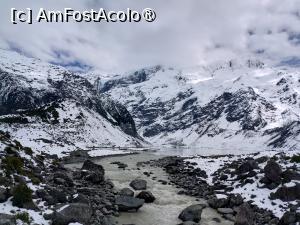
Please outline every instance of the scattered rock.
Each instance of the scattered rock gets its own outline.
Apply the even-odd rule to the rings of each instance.
[[[282,170],[280,165],[276,162],[273,160],[269,160],[267,164],[264,169],[265,176],[270,182],[270,183],[274,182],[275,183],[280,183],[281,179]]]
[[[100,165],[96,164],[90,160],[86,160],[83,165],[81,169],[82,170],[86,170],[96,172],[104,175],[105,172],[103,167]]]
[[[237,173],[241,174],[250,172],[251,171],[255,169],[258,169],[258,164],[254,159],[250,159],[240,165],[237,169]]]
[[[16,218],[15,220],[14,216],[6,214],[0,213],[0,225],[14,225],[18,224],[16,222]]]
[[[138,209],[142,207],[144,203],[144,201],[143,199],[139,199],[134,197],[126,196],[117,196],[115,202],[116,200],[116,204],[118,207],[120,212],[121,211],[131,211],[133,210],[138,211]]]
[[[140,179],[137,179],[133,180],[130,184],[130,186],[135,190],[146,190],[147,188],[147,182],[144,180]]]
[[[229,199],[227,198],[221,198],[213,197],[209,199],[208,198],[208,203],[210,207],[215,209],[220,208],[226,208],[226,207],[229,203]]]
[[[77,223],[75,222],[81,223],[85,225],[89,224],[92,214],[92,210],[89,205],[80,203],[73,203],[62,206],[56,212],[54,212],[53,219],[53,224],[58,225],[67,225],[70,223]]]
[[[129,188],[124,188],[120,190],[119,195],[124,196],[128,196],[133,197],[134,196],[134,192]]]
[[[287,183],[293,181],[291,180],[296,180],[300,181],[300,174],[295,171],[291,170],[285,170],[282,174],[283,182]]]
[[[236,219],[234,224],[237,225],[254,225],[255,223],[255,215],[252,209],[248,203],[244,203],[238,208],[237,212]]]
[[[5,188],[1,188],[0,186],[0,203],[6,202],[8,198],[8,193],[6,189]]]
[[[192,221],[198,223],[201,219],[201,215],[204,208],[206,208],[206,205],[200,204],[195,204],[197,205],[192,205],[184,209],[180,214],[178,218],[183,221]]]
[[[296,212],[285,212],[281,219],[280,220],[278,224],[281,225],[286,225],[295,224],[296,222],[300,222],[300,218],[297,218],[297,216]]]
[[[192,221],[186,221],[177,225],[199,225],[199,223],[196,223]]]
[[[136,197],[137,198],[146,200],[145,201],[145,203],[150,203],[154,202],[156,198],[154,196],[150,191],[143,191],[139,193]]]
[[[105,174],[104,168],[100,165],[94,163],[90,160],[86,160],[83,165],[82,168],[82,170],[84,170],[88,171],[88,174],[85,176],[87,180],[95,184],[98,184],[105,180],[104,176]]]
[[[300,200],[300,183],[295,183],[295,185],[290,187],[284,186],[281,187],[277,189],[278,190],[274,193],[271,193],[270,198],[273,199],[279,199],[283,201],[289,201]]]
[[[229,208],[218,208],[217,211],[222,214],[233,214],[234,213],[233,209]]]

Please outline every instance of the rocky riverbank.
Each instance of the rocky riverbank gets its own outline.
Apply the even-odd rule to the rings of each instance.
[[[74,152],[64,160],[52,155],[34,153],[31,149],[12,139],[8,133],[0,132],[1,155],[0,174],[0,225],[34,224],[45,225],[66,225],[70,224],[109,225],[122,224],[153,225],[162,224],[166,225],[179,224],[188,225],[202,223],[209,225],[222,224],[230,225],[234,224],[239,225],[294,225],[300,222],[299,183],[300,178],[299,167],[300,156],[297,154],[269,152],[242,156],[198,156],[186,158],[178,157],[164,157],[144,152],[140,154],[116,156],[105,158],[92,158],[84,151]],[[74,163],[69,165],[65,162]]]
[[[183,158],[177,157],[166,157],[162,159],[139,163],[142,167],[146,165],[161,167],[168,173],[171,183],[179,188],[184,188],[178,193],[206,199],[210,207],[214,208],[227,219],[232,221],[236,224],[256,224],[260,225],[267,224],[281,224],[279,225],[295,224],[300,222],[300,203],[299,193],[300,193],[299,155],[270,152],[265,154],[260,153],[243,156],[232,156],[234,155]]]

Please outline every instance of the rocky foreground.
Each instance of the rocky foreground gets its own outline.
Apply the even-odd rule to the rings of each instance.
[[[168,157],[158,160],[151,161],[141,164],[141,166],[148,165],[162,167],[168,173],[171,183],[182,189],[178,194],[185,194],[206,199],[208,203],[209,207],[216,209],[225,218],[232,221],[237,225],[250,225],[254,224],[261,225],[265,224],[274,225],[294,225],[300,223],[300,175],[299,171],[300,156],[296,154],[291,156],[283,153],[268,153],[262,157],[258,152],[257,154],[245,156],[234,156],[230,155],[224,156],[194,157],[190,158]],[[188,210],[201,212],[205,206],[195,206],[197,207]],[[194,222],[199,222],[201,216],[193,219]]]
[[[136,212],[145,204],[150,204],[160,197],[152,194],[148,189],[146,180],[140,179],[133,179],[127,187],[120,190],[109,180],[105,178],[105,171],[103,167],[91,161],[87,154],[81,151],[72,153],[66,160],[59,159],[55,156],[46,154],[37,154],[17,141],[12,139],[8,133],[0,132],[1,161],[0,168],[0,225],[32,224],[59,225],[77,224],[90,225],[115,225],[120,212]],[[137,163],[137,169],[148,166],[162,167],[169,175],[169,180],[162,180],[154,174],[143,172],[144,176],[151,177],[162,184],[171,184],[178,187],[178,194],[184,194],[207,200],[207,204],[196,204],[183,209],[178,216],[183,225],[200,224],[202,211],[207,207],[213,208],[226,219],[237,225],[277,225],[295,225],[300,223],[300,190],[299,155],[275,154],[268,155],[255,154],[242,157],[234,156],[219,156],[184,158],[174,157],[167,157],[157,160]],[[65,168],[64,164],[67,160],[73,162],[77,160],[83,162],[82,168],[74,169]],[[121,170],[126,170],[127,166],[124,162],[111,162]],[[214,223],[222,223],[216,217]],[[270,205],[270,207],[261,207]]]

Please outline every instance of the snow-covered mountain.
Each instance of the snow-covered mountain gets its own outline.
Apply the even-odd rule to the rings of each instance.
[[[300,148],[300,72],[293,68],[269,67],[257,60],[232,60],[228,62],[219,62],[215,64],[182,69],[159,66],[147,68],[117,76],[113,76],[110,80],[101,80],[101,75],[97,80],[95,74],[89,77],[92,82],[96,82],[100,92],[108,95],[125,105],[133,116],[137,124],[138,132],[146,139],[152,143],[158,145],[165,144],[222,148],[248,149],[288,148],[286,149]]]
[[[10,51],[0,50],[0,130],[8,131],[12,137],[31,147],[37,151],[46,151],[55,153],[94,146],[139,146],[146,143],[137,133],[134,121],[129,113],[123,105],[99,94],[91,83],[83,77],[74,74],[61,67],[41,62],[40,60],[29,58]]]

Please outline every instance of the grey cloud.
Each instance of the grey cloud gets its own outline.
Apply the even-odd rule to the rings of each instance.
[[[0,4],[0,17],[1,21],[0,38],[0,48],[8,48],[13,45],[27,54],[52,62],[64,64],[80,62],[98,69],[112,71],[121,71],[156,64],[163,64],[185,66],[194,65],[207,62],[238,57],[258,57],[276,64],[291,57],[300,57],[300,48],[295,39],[291,39],[291,33],[296,37],[300,32],[300,4],[298,0],[205,0],[201,1],[197,0],[182,1],[178,0],[157,0],[149,1],[145,0],[137,1],[133,0],[111,1],[87,0],[35,1],[3,0]],[[114,10],[123,10],[127,8],[138,10],[149,7],[155,9],[158,19],[152,23],[99,23],[38,24],[28,25],[24,24],[12,25],[9,20],[11,7],[22,9],[29,7],[35,10],[41,7],[53,10],[62,10],[65,6],[80,10],[93,8],[97,9],[101,7]],[[57,58],[57,52],[66,53]]]

